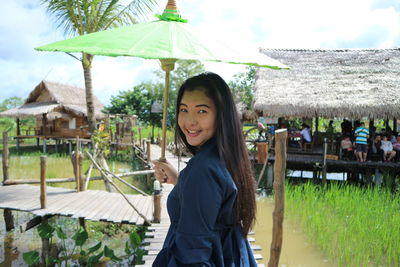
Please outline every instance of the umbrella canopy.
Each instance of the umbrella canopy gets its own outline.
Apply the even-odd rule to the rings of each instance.
[[[84,35],[35,48],[36,50],[47,51],[82,52],[94,55],[113,56],[129,56],[138,57],[146,59],[170,59],[199,60],[219,62],[224,62],[234,64],[243,64],[276,69],[286,68],[288,67],[275,60],[257,51],[254,52],[243,49],[237,50],[220,41],[210,38],[210,34],[204,32],[193,27],[189,24],[178,21],[168,21],[161,20],[133,25]]]
[[[235,50],[205,33],[197,30],[186,23],[186,20],[182,19],[177,10],[175,0],[169,0],[165,9],[162,15],[158,16],[160,20],[152,22],[137,24],[84,35],[35,48],[36,50],[45,51],[80,52],[94,55],[113,56],[130,56],[148,59],[160,59],[162,69],[166,72],[164,96],[163,115],[163,138],[161,159],[165,159],[166,120],[168,100],[169,80],[169,72],[174,69],[174,64],[177,59],[192,60],[200,60],[231,63],[232,64],[243,64],[261,67],[265,67],[276,69],[288,68],[288,67],[273,59],[263,54],[244,50],[246,49]]]

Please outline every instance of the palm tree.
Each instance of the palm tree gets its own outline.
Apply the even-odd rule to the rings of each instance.
[[[66,35],[83,35],[108,29],[119,26],[137,23],[137,19],[143,17],[155,7],[158,0],[134,0],[125,5],[121,4],[119,0],[42,0],[42,4],[47,6],[47,11],[50,15],[54,16],[59,29],[63,27]],[[82,53],[82,58],[79,59],[82,63],[84,74],[86,97],[88,123],[90,132],[93,133],[96,129],[96,123],[94,115],[93,94],[93,90],[91,72],[93,57],[91,54]]]

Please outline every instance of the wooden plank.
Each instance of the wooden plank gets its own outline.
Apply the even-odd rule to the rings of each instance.
[[[142,200],[139,204],[137,208],[140,211],[144,210],[144,209],[146,202],[146,198],[142,196],[141,195]],[[136,225],[143,225],[144,223],[144,219],[137,214]],[[142,211],[141,213],[143,214]]]
[[[151,222],[153,219],[153,213],[154,207],[153,198],[152,196],[148,198],[149,203],[147,205],[147,210],[145,214],[146,218],[148,218]]]
[[[105,211],[100,218],[101,221],[110,221],[110,216],[111,218],[112,213],[119,209],[120,207],[127,203],[126,199],[125,199],[121,196],[117,198],[116,198],[114,202],[109,204],[108,208]]]
[[[122,220],[123,223],[132,223],[129,221],[131,217],[132,217],[135,212],[135,211],[129,204],[130,209],[128,210],[127,211],[124,215],[124,216]],[[136,195],[136,196],[132,204],[136,207],[139,202],[141,198],[140,195]]]
[[[129,222],[133,224],[137,224],[137,223],[139,216],[137,212],[132,212],[132,213],[129,219]],[[141,205],[145,202],[145,199],[141,196],[140,196],[136,205],[135,206],[140,212],[141,208],[140,210]]]
[[[35,215],[42,216],[46,214],[52,215],[61,214],[60,212],[65,208],[63,207],[70,205],[70,198],[69,194],[59,194],[60,195],[55,195],[49,199],[48,204],[48,208],[39,210],[36,210],[32,211]],[[74,194],[72,193],[71,193],[70,194]]]
[[[86,204],[73,215],[72,218],[83,218],[98,205],[103,195],[101,191],[89,190],[87,190],[84,192],[90,196],[91,196],[91,202]]]
[[[119,204],[112,210],[111,211],[107,218],[104,219],[109,222],[114,222],[115,224],[115,220],[119,213],[121,213],[121,210],[125,208],[123,207],[129,206],[128,201],[121,196],[120,201],[118,202]],[[131,200],[132,199],[127,196],[129,200],[130,202]]]
[[[94,221],[99,221],[100,219],[103,215],[105,211],[105,210],[109,209],[110,205],[111,205],[120,199],[120,196],[117,194],[111,193],[107,193],[110,195],[107,197],[107,201],[105,201],[101,202],[99,206],[98,205],[89,219],[88,217],[86,218]]]
[[[92,200],[89,195],[86,195],[85,192],[78,192],[72,195],[71,194],[70,204],[66,206],[64,206],[64,208],[59,211],[60,213],[66,216],[71,216],[75,213],[88,202],[92,201]]]
[[[99,198],[96,199],[97,205],[85,215],[85,219],[89,220],[93,220],[93,218],[99,211],[100,210],[104,208],[102,207],[105,207],[107,203],[113,195],[112,193],[108,193],[109,195],[107,198],[103,195],[103,191],[102,194]],[[108,201],[101,201],[106,198],[107,200]]]
[[[121,223],[125,221],[126,216],[130,215],[130,212],[134,211],[132,207],[127,203],[126,204],[124,208],[125,209],[121,209],[121,212],[116,216],[115,221]],[[132,204],[135,205],[134,203],[137,201],[138,197],[138,195],[132,195],[131,198]]]

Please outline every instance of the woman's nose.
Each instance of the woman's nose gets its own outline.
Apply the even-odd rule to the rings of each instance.
[[[196,116],[194,115],[196,114],[193,114],[189,113],[187,117],[187,122],[191,124],[196,124],[197,120]]]

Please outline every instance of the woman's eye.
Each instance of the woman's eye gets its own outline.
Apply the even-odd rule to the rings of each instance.
[[[182,108],[178,111],[181,112],[186,112],[188,111],[184,108]]]
[[[200,115],[201,114],[206,113],[208,112],[205,110],[199,110]]]

